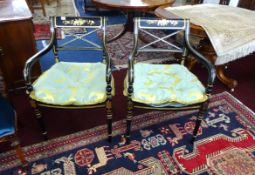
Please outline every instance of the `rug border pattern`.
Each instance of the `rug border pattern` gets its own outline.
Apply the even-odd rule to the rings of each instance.
[[[59,154],[77,148],[100,141],[107,138],[105,125],[101,125],[94,128],[68,135],[57,138],[47,141],[35,144],[29,146],[23,147],[24,152],[27,159],[30,162]],[[136,116],[133,119],[133,126],[132,131],[146,127],[154,124],[163,122],[167,120],[177,118],[181,116],[191,114],[197,110],[191,110],[189,111],[181,111],[177,113],[171,111],[159,112],[151,112]],[[227,92],[221,92],[223,93],[216,94],[211,97],[211,101],[209,106],[214,106],[218,104],[223,102],[227,102],[231,106],[233,111],[243,114],[243,116],[238,116],[244,119],[245,117],[247,123],[252,123],[255,127],[255,113],[241,102],[229,93]],[[19,165],[20,163],[16,156],[15,152],[16,151],[13,150],[0,154],[0,172],[5,170]],[[125,124],[124,120],[113,122],[113,136],[120,135],[125,132]],[[98,137],[94,137],[95,134]],[[222,97],[226,97],[223,99]]]

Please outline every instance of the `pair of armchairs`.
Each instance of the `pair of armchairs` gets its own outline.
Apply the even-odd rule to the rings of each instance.
[[[79,108],[87,108],[102,107],[106,108],[106,112],[108,129],[108,140],[112,141],[112,98],[114,94],[114,88],[111,59],[107,51],[106,42],[106,32],[105,34],[106,21],[104,17],[51,17],[51,38],[48,45],[42,50],[33,56],[26,62],[24,70],[24,76],[28,93],[37,118],[42,131],[42,135],[47,139],[47,133],[44,126],[39,106],[74,109]],[[163,110],[179,110],[199,108],[197,119],[194,129],[193,138],[191,141],[193,143],[205,111],[207,109],[210,95],[215,75],[215,71],[213,65],[199,53],[193,49],[189,42],[189,21],[181,19],[177,20],[161,20],[153,18],[135,18],[134,23],[134,45],[133,50],[129,57],[127,76],[125,82],[125,86],[124,93],[127,97],[127,127],[125,136],[128,144],[130,141],[131,121],[133,116],[133,107],[151,108]],[[137,63],[136,58],[143,52],[173,52],[182,53],[181,64],[153,64]],[[208,70],[208,82],[206,88],[201,84],[197,77],[184,66],[184,62],[189,52],[194,55]],[[31,69],[34,63],[39,61],[40,57],[48,52],[53,47],[55,63],[52,67],[43,73],[36,81],[32,83],[31,78]],[[93,57],[98,51],[102,53],[102,62],[83,63],[79,62],[67,62],[60,60],[58,52],[64,50],[71,53],[71,50],[82,51],[87,51],[82,56],[84,59]],[[81,33],[71,34],[70,39],[66,44],[59,45],[56,36],[56,29],[75,27],[79,27],[84,29],[85,33]],[[143,32],[154,40],[141,46],[138,35]],[[103,33],[101,42],[95,43],[95,37],[90,35],[100,29]],[[171,38],[181,32],[185,33],[182,43],[177,43]],[[169,30],[168,34],[157,36],[157,32]],[[77,43],[79,39],[84,43]],[[70,55],[74,59],[75,55]],[[164,44],[156,44],[160,42]]]

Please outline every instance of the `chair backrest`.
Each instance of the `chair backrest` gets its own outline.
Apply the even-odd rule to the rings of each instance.
[[[186,47],[185,49],[186,44],[185,37],[182,37],[180,41],[176,42],[177,34],[182,33],[183,35],[188,35],[189,31],[189,20],[183,19],[176,19],[166,20],[164,19],[160,20],[157,18],[135,18],[134,27],[134,48],[132,53],[132,57],[136,57],[140,53],[144,52],[148,52],[152,53],[152,52],[175,53],[180,53],[187,54]],[[143,42],[144,38],[146,38],[146,43]],[[183,64],[184,60],[181,60]]]
[[[54,36],[53,39],[53,49],[55,61],[59,61],[59,56],[58,51],[69,51],[69,55],[73,53],[70,51],[84,51],[91,52],[90,55],[92,57],[95,51],[104,52],[106,47],[106,20],[104,17],[62,17],[58,16],[56,17],[52,17],[51,22],[51,31]],[[57,33],[65,33],[65,40],[57,40]]]

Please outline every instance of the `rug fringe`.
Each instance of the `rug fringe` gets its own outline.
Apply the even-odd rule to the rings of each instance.
[[[231,61],[233,61],[237,59],[239,59],[248,55],[254,52],[255,50],[255,41],[251,42],[253,43],[248,43],[237,49],[233,50],[228,54],[225,54],[221,56],[218,56],[216,60],[215,65],[220,65],[225,64]]]

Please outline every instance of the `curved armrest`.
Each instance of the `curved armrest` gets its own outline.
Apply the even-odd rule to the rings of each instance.
[[[104,16],[103,19],[103,38],[102,40],[103,44],[102,42],[103,46],[103,53],[104,51],[103,55],[106,57],[104,58],[106,62],[106,81],[109,87],[109,84],[111,87],[112,71],[112,67],[111,69],[112,65],[111,58],[108,52],[106,45],[106,32],[105,34],[106,28],[106,20],[107,20]]]
[[[128,61],[128,82],[131,86],[133,84],[134,80],[134,63],[133,54],[129,56]]]
[[[24,67],[23,72],[24,79],[27,85],[31,85],[31,70],[33,65],[38,61],[39,61],[40,57],[44,55],[52,48],[55,38],[55,31],[53,26],[54,24],[53,25],[54,21],[52,17],[51,19],[51,23],[50,27],[51,26],[50,30],[51,32],[51,36],[49,42],[46,47],[41,50],[29,58],[26,62]]]
[[[208,86],[212,86],[215,80],[216,74],[215,66],[207,59],[201,54],[192,47],[189,41],[189,32],[185,32],[185,41],[187,48],[192,55],[196,57],[195,58],[207,68],[208,72]],[[186,27],[189,28],[189,22]],[[188,31],[190,30],[185,30]]]
[[[135,37],[134,40],[135,40],[134,43],[134,48],[131,54],[129,55],[128,60],[128,82],[130,87],[134,86],[133,85],[134,79],[134,62],[135,62],[134,58],[137,52],[137,41],[135,41],[139,38],[137,37]]]
[[[112,65],[110,55],[108,53],[105,47],[104,46],[104,50],[106,58],[106,80],[107,84],[111,84],[112,74],[112,67],[111,69]]]
[[[132,91],[134,90],[130,88],[133,88],[134,76],[134,60],[135,62],[134,58],[137,53],[138,41],[138,30],[137,25],[138,27],[138,22],[136,19],[134,22],[135,29],[134,27],[134,46],[132,51],[128,58],[128,82],[129,88],[128,86],[128,91]]]
[[[108,99],[111,98],[112,94],[112,89],[113,89],[111,81],[112,81],[112,68],[111,59],[105,47],[104,46],[104,50],[106,58],[106,81],[107,85],[106,88]]]

